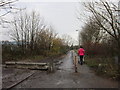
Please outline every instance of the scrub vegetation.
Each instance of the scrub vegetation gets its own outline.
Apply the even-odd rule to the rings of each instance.
[[[68,35],[63,35],[62,38],[56,33],[52,26],[48,25],[46,25],[43,18],[38,14],[34,11],[30,13],[25,12],[27,11],[22,11],[16,16],[14,16],[14,20],[11,24],[10,22],[10,35],[13,41],[2,41],[2,51],[3,57],[2,56],[3,62],[4,63],[5,61],[22,60],[28,59],[35,60],[40,60],[44,58],[59,56],[60,56],[66,53],[69,49],[72,42],[72,38]]]
[[[87,2],[83,4],[87,11],[89,11],[90,14],[91,12],[91,16],[85,22],[85,24],[82,29],[80,33],[79,34],[80,37],[79,38],[81,42],[80,42],[83,46],[86,52],[85,58],[88,65],[89,66],[93,68],[97,73],[97,74],[110,77],[114,79],[115,79],[119,80],[120,78],[119,68],[120,64],[119,65],[120,57],[120,26],[119,17],[118,2],[117,4],[112,2],[101,0],[99,1],[101,2]]]

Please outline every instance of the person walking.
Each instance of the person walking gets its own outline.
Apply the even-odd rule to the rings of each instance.
[[[85,54],[85,51],[83,47],[81,45],[79,51],[78,49],[78,54],[80,58],[80,63],[82,66],[83,62],[83,58]]]

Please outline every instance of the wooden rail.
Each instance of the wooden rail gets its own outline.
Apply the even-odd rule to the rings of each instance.
[[[10,90],[21,83],[26,80],[34,74],[36,72],[34,72],[30,74],[26,76],[26,77],[19,81],[14,83],[11,85],[5,88],[5,90]]]

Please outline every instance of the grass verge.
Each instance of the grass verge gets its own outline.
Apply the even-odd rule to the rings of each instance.
[[[97,75],[111,79],[119,81],[117,80],[120,80],[120,72],[118,68],[118,64],[116,64],[113,58],[107,57],[109,58],[105,57],[107,58],[103,57],[91,57],[87,56],[86,58],[85,56],[85,61],[88,66],[94,70]]]

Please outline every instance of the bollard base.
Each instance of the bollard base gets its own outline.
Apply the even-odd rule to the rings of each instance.
[[[75,65],[75,73],[79,72],[77,71],[77,67]]]

